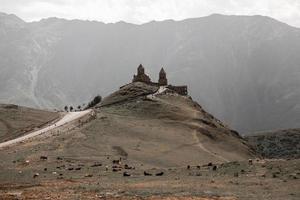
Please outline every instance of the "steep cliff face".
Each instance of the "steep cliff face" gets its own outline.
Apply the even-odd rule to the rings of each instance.
[[[170,20],[161,22],[152,22],[141,25],[136,25],[124,23],[106,24],[95,22],[74,20],[70,21],[55,18],[51,18],[32,23],[26,23],[15,16],[0,14],[0,41],[0,101],[39,107],[58,108],[71,104],[77,105],[89,101],[91,97],[100,94],[104,96],[115,90],[115,86],[126,83],[138,64],[143,63],[153,80],[158,80],[158,73],[162,65],[168,72],[168,78],[173,80],[174,84],[185,84],[189,85],[190,94],[204,106],[207,110],[233,127],[245,133],[259,130],[300,127],[300,82],[299,78],[300,62],[300,33],[299,29],[287,25],[267,17],[255,16],[250,17],[214,15],[206,17],[175,22]]]

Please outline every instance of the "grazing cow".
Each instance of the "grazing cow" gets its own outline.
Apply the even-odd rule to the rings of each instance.
[[[215,164],[213,167],[213,171],[216,171],[217,170],[217,166]]]
[[[121,164],[121,161],[119,160],[113,160],[112,163],[115,164]]]
[[[251,166],[253,164],[253,160],[251,159],[249,159],[248,162]]]
[[[127,172],[125,172],[124,171],[123,176],[129,177],[127,176],[132,176]]]
[[[165,173],[163,172],[158,172],[160,173],[156,173],[156,176],[161,176]]]
[[[33,177],[33,178],[37,178],[39,175],[39,173],[35,173]]]
[[[187,169],[189,170],[191,168],[190,165],[187,165]]]
[[[47,160],[49,158],[46,156],[40,156],[40,160]]]
[[[121,169],[119,168],[113,168],[112,171],[115,172],[121,171]]]
[[[145,171],[144,172],[144,176],[152,176],[152,174]]]
[[[124,166],[125,169],[133,169],[133,167],[131,167],[126,164]]]

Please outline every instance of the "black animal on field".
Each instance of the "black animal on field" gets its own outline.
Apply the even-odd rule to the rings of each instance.
[[[122,162],[119,160],[113,160],[112,163],[115,164],[120,164]]]
[[[145,171],[144,172],[144,176],[152,176],[152,174]]]
[[[40,156],[40,160],[47,160],[49,158],[46,156]]]
[[[125,172],[124,171],[123,176],[129,177],[127,176],[132,176],[127,172]]]
[[[163,172],[158,172],[160,173],[156,173],[156,176],[161,176],[165,173]]]

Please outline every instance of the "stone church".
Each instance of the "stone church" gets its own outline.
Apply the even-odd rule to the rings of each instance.
[[[140,64],[137,69],[137,74],[133,76],[133,78],[132,82],[143,82],[150,85],[161,86],[165,86],[169,89],[181,95],[188,95],[187,86],[178,86],[168,85],[168,82],[166,73],[164,69],[162,67],[159,73],[159,78],[158,82],[152,82],[149,76],[145,74],[145,70],[143,66]]]

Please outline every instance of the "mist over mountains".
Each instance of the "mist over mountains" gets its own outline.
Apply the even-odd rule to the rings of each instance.
[[[300,29],[292,27],[268,17],[256,16],[236,16],[214,15],[206,17],[176,21],[169,20],[160,22],[151,22],[141,25],[130,24],[123,22],[108,24],[93,21],[67,20],[55,18],[50,18],[35,22],[27,23],[14,15],[0,14],[0,103],[11,103],[42,108],[62,108],[66,105],[78,105],[88,101],[97,94],[104,96],[115,90],[120,86],[130,82],[138,64],[142,63],[145,67],[147,72],[155,82],[158,78],[159,69],[163,66],[166,71],[169,82],[177,85],[184,84],[188,85],[190,95],[202,105],[206,110],[242,133],[262,130],[292,128],[300,127]]]

